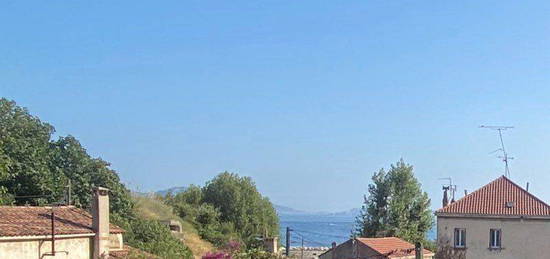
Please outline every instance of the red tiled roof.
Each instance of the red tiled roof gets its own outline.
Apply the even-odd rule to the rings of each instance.
[[[436,215],[449,214],[465,214],[506,216],[550,216],[550,206],[511,181],[507,178],[503,176],[469,194],[455,202],[448,205],[436,211]],[[512,206],[507,208],[507,204]]]
[[[148,259],[159,259],[159,257],[151,254],[142,250],[126,245],[124,245],[124,249],[115,251],[111,250],[109,253],[110,258],[123,259],[137,258]]]
[[[51,207],[8,206],[0,206],[0,237],[7,236],[26,236],[51,235]],[[55,235],[68,234],[79,234],[94,233],[92,229],[92,218],[90,214],[84,210],[70,206],[65,206],[61,207],[54,207],[55,217]],[[123,229],[111,224],[110,229],[110,233],[124,233]]]
[[[415,256],[415,247],[414,245],[399,238],[395,237],[386,237],[384,238],[357,238],[358,241],[364,244],[377,252],[382,255],[388,258],[400,257],[407,256]],[[434,255],[431,251],[424,249],[423,251],[424,255]]]

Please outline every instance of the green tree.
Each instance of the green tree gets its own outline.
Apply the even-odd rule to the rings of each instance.
[[[434,220],[430,207],[430,200],[425,192],[422,191],[421,185],[414,176],[413,167],[400,160],[386,172],[383,168],[372,177],[373,183],[369,185],[368,191],[369,195],[365,199],[361,214],[357,219],[357,226],[355,234],[364,237],[379,237],[396,236],[411,242],[426,242],[426,233],[430,230],[433,225]]]
[[[278,218],[275,210],[269,200],[261,195],[250,177],[241,177],[233,173],[225,172],[220,174],[203,187],[203,201],[212,205],[220,211],[220,220],[223,222],[229,222],[233,225],[242,241],[248,246],[252,247],[256,245],[258,237],[266,235],[278,235]]]
[[[48,166],[48,161],[50,149],[50,136],[54,132],[54,128],[50,125],[41,121],[38,117],[30,115],[26,109],[21,107],[17,106],[15,102],[2,98],[0,101],[0,186],[2,186],[0,192],[5,194],[2,197],[19,195],[20,196],[39,196],[52,194],[52,176]],[[16,201],[22,204],[29,202],[40,203],[45,203],[50,200],[46,198],[23,198]],[[3,202],[8,201],[4,197]]]
[[[189,253],[181,242],[172,236],[170,232],[166,227],[154,222],[145,221],[136,217],[133,209],[134,203],[131,198],[130,192],[121,182],[117,173],[111,169],[109,163],[99,158],[91,157],[77,139],[71,136],[61,137],[57,141],[50,140],[55,129],[50,125],[43,122],[37,117],[32,115],[24,108],[17,106],[15,102],[0,98],[0,204],[43,204],[65,201],[67,183],[71,183],[72,204],[85,209],[91,208],[92,188],[96,186],[101,186],[109,189],[111,218],[112,222],[121,226],[127,230],[126,237],[131,243],[163,258],[186,258]]]
[[[55,131],[53,126],[42,121],[37,117],[30,114],[27,109],[17,106],[15,102],[2,98],[0,102],[0,187],[0,202],[4,203],[27,204],[43,204],[64,201],[67,183],[71,180],[72,198],[75,205],[85,208],[89,208],[91,204],[91,189],[95,186],[110,188],[111,210],[115,218],[120,217],[128,218],[132,216],[132,203],[129,192],[121,182],[116,172],[109,168],[109,163],[97,158],[92,158],[81,145],[78,140],[71,136],[61,137],[56,141],[51,140],[52,135]],[[24,197],[14,200],[14,196]]]
[[[113,170],[109,168],[110,164],[102,159],[90,157],[77,139],[71,136],[61,137],[56,141],[51,143],[52,151],[50,166],[53,175],[57,176],[57,183],[63,183],[63,186],[55,185],[57,199],[61,198],[65,189],[66,184],[70,179],[72,188],[72,203],[83,208],[89,209],[91,204],[92,195],[90,191],[93,186],[101,186],[110,189],[110,206],[114,219],[124,218],[128,219],[134,216],[133,211],[133,203],[130,196],[130,192],[120,181],[118,174]]]

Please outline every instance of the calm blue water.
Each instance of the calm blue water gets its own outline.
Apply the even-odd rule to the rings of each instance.
[[[301,240],[304,239],[304,245],[310,247],[318,247],[322,246],[326,247],[330,247],[332,242],[341,243],[349,239],[353,226],[353,222],[308,222],[286,221],[281,221],[281,244],[285,245],[286,239],[286,227],[289,227],[295,231],[291,231],[291,246],[301,246]]]
[[[301,246],[301,240],[304,239],[304,246],[311,247],[319,247],[321,246],[330,247],[332,242],[341,243],[349,239],[355,224],[353,219],[345,218],[323,217],[301,216],[282,216],[280,220],[280,230],[281,244],[284,245],[286,241],[286,227],[289,227],[294,230],[291,234],[291,246]],[[435,240],[436,235],[435,228],[428,233],[428,239]]]

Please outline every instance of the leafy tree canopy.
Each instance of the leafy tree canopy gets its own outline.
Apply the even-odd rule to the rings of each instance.
[[[52,140],[52,135],[55,131],[53,126],[32,115],[24,108],[18,106],[14,102],[1,97],[0,107],[0,203],[6,204],[13,203],[18,205],[25,204],[45,204],[65,201],[66,187],[71,180],[72,198],[75,205],[85,208],[91,207],[91,190],[95,185],[111,189],[110,198],[111,212],[115,218],[131,218],[133,204],[130,198],[130,193],[121,182],[116,172],[109,168],[109,163],[99,158],[94,158],[89,155],[76,138],[71,136],[61,137],[57,140]]]
[[[420,184],[414,176],[413,167],[400,160],[386,172],[383,168],[372,177],[373,183],[369,185],[368,194],[365,199],[361,214],[357,219],[357,226],[355,234],[364,237],[381,237],[396,236],[412,242],[422,242],[427,243],[426,238],[426,233],[431,229],[434,221],[427,193],[423,192]]]
[[[133,209],[134,203],[130,196],[130,192],[120,181],[118,174],[109,167],[109,163],[99,158],[91,157],[77,139],[72,136],[60,137],[56,140],[52,140],[53,126],[41,121],[38,117],[32,115],[24,108],[17,106],[15,102],[0,98],[0,204],[36,204],[41,205],[67,201],[67,183],[71,183],[71,196],[72,204],[87,209],[91,208],[92,188],[98,186],[110,188],[110,208],[112,221],[126,229],[125,239],[129,244],[164,258],[191,258],[191,254],[179,239],[173,237],[167,227],[157,222],[144,220],[136,217]]]
[[[279,229],[278,222],[278,218],[276,212],[268,198],[262,196],[257,189],[254,183],[250,177],[241,177],[233,173],[225,172],[220,174],[212,180],[207,183],[203,190],[203,200],[207,203],[211,204],[220,210],[220,218],[222,222],[231,222],[245,243],[249,245],[259,236],[270,235],[272,236],[277,234]]]
[[[255,247],[258,238],[266,235],[273,236],[278,234],[278,216],[269,199],[260,194],[251,178],[247,177],[241,177],[235,173],[223,172],[210,181],[202,188],[195,186],[190,186],[183,192],[174,195],[168,194],[165,201],[173,207],[180,216],[192,221],[198,226],[201,236],[218,245],[222,245],[230,239],[235,238],[240,239],[247,247]]]

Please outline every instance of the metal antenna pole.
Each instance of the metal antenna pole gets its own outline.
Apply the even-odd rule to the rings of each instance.
[[[286,230],[286,249],[285,251],[287,258],[290,254],[290,240],[291,236],[290,232],[293,230],[289,227],[287,227]]]
[[[304,259],[304,240],[302,235],[301,240],[301,247],[302,245],[301,250],[301,259]]]
[[[68,179],[68,184],[67,188],[68,186],[67,201],[67,205],[69,205],[70,206],[72,201],[71,200],[71,191],[72,193],[71,186],[71,179]]]
[[[495,151],[502,151],[503,155],[499,157],[505,164],[505,176],[509,178],[510,178],[510,174],[509,165],[508,161],[514,157],[509,157],[507,151],[506,153],[505,146],[503,140],[502,131],[505,130],[515,128],[512,126],[491,126],[481,125],[480,128],[486,128],[494,130],[497,130],[499,134],[500,144],[501,142],[501,148]]]
[[[505,173],[506,177],[510,177],[510,175],[508,163],[508,155],[505,149],[505,148],[502,135],[502,130],[500,127],[498,130],[501,143],[502,150],[503,154],[503,160],[505,164]]]

